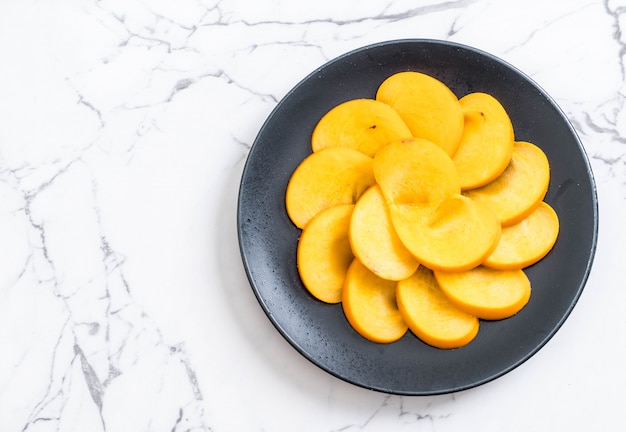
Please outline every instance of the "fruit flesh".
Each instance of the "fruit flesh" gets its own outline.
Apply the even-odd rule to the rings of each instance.
[[[379,277],[390,280],[401,280],[411,275],[417,268],[419,264],[417,260],[400,240],[392,224],[388,208],[385,203],[383,194],[378,185],[374,185],[363,194],[356,204],[350,223],[350,241],[354,254],[360,260],[362,264]]]
[[[388,105],[372,99],[353,99],[337,105],[321,118],[314,130],[312,136],[312,150],[316,152],[324,148],[337,146],[353,148],[373,158],[378,149],[389,142],[398,139],[412,137],[411,132],[398,113]]]
[[[435,271],[435,277],[441,289],[448,299],[462,310],[479,318],[487,320],[498,320],[508,318],[519,312],[528,302],[531,292],[530,282],[522,270],[495,270],[480,266],[474,269],[464,272],[449,273]]]
[[[348,234],[350,219],[355,205],[341,205],[326,209],[317,214],[303,230],[297,247],[297,265],[302,282],[309,292],[317,299],[327,303],[337,303],[341,301],[343,285],[346,273],[354,257],[349,241]]]
[[[499,177],[483,187],[463,192],[468,197],[489,207],[496,215],[503,226],[513,225],[525,218],[534,210],[545,197],[550,182],[550,169],[547,157],[541,149],[532,143],[520,141],[515,143],[511,160],[509,165]]]
[[[406,248],[416,257],[418,261],[431,269],[451,271],[464,271],[477,266],[495,250],[502,229],[495,216],[488,208],[461,195],[454,195],[439,206],[428,208],[421,206],[399,205],[390,205],[390,212],[393,225]]]
[[[470,93],[460,99],[465,121],[463,132],[459,146],[452,158],[458,171],[462,190],[474,189],[483,186],[497,178],[507,167],[511,159],[514,142],[514,132],[509,116],[500,103],[493,97],[485,93]]]
[[[476,317],[461,310],[451,302],[443,293],[439,287],[431,270],[421,265],[416,272],[409,278],[398,282],[396,295],[399,309],[408,326],[415,335],[426,343],[435,347],[445,349],[459,348],[467,344],[476,337],[479,327],[479,322]]]
[[[411,71],[395,73],[382,82],[377,91],[376,99],[393,107],[400,115],[410,130],[413,136],[424,138],[440,146],[448,155],[452,155],[456,152],[463,130],[464,121],[461,106],[457,97],[444,83],[433,77],[423,73]]]
[[[365,338],[378,343],[390,343],[398,340],[407,332],[408,327],[398,309],[396,301],[396,283],[377,276],[364,266],[359,260],[355,259],[352,263],[347,273],[343,289],[342,306],[347,319],[355,330]]]
[[[519,223],[503,228],[501,237],[496,248],[490,256],[486,258],[484,265],[491,268],[506,270],[525,268],[536,263],[546,256],[556,243],[559,231],[559,222],[557,214],[552,207],[545,202],[541,202],[539,206],[528,216]]]
[[[301,162],[292,175],[289,181],[286,192],[286,209],[291,220],[298,228],[302,228],[320,211],[333,206],[344,204],[354,204],[360,195],[368,188],[375,183],[373,172],[373,159],[354,149],[342,147],[330,147],[310,155]]]
[[[440,203],[452,195],[460,193],[460,188],[457,171],[451,158],[438,146],[432,142],[421,138],[414,138],[394,141],[385,146],[375,155],[373,166],[375,180],[379,185],[387,202],[391,204],[429,204]]]

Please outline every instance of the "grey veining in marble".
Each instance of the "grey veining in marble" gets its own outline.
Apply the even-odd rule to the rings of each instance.
[[[486,0],[347,2],[322,0],[308,4],[279,0],[87,1],[47,2],[28,0],[0,4],[0,277],[0,431],[120,431],[417,431],[524,431],[590,429],[608,431],[619,430],[620,395],[625,385],[626,330],[623,252],[626,188],[625,1],[599,0],[500,2]],[[591,160],[600,199],[600,241],[594,270],[580,302],[557,336],[538,354],[517,370],[487,385],[459,394],[420,398],[384,395],[358,388],[331,377],[301,357],[275,331],[252,296],[239,256],[235,220],[237,189],[245,158],[263,121],[290,88],[321,64],[350,50],[373,42],[403,38],[434,38],[464,43],[495,54],[527,73],[555,99],[574,125]]]

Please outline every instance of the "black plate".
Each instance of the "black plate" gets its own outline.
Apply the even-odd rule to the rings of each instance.
[[[329,62],[306,77],[278,104],[261,129],[250,151],[241,180],[238,209],[238,230],[241,253],[248,278],[261,306],[277,329],[301,354],[326,371],[346,381],[362,387],[388,393],[410,395],[433,395],[463,390],[488,382],[517,367],[540,349],[559,329],[579,298],[588,277],[596,248],[598,216],[596,190],[590,166],[580,141],[568,120],[552,99],[524,74],[494,56],[463,45],[436,40],[401,40],[380,43],[355,50]],[[387,345],[369,342],[353,331],[344,316],[340,305],[323,304],[309,295],[299,278],[296,266],[296,248],[300,232],[290,221],[285,210],[284,195],[289,178],[296,167],[310,152],[310,135],[319,118],[337,104],[355,98],[373,98],[378,85],[391,74],[408,70],[422,71],[443,81],[460,97],[470,92],[488,92],[500,101],[511,117],[517,139],[533,142],[544,150],[551,163],[551,181],[546,200],[559,214],[561,226],[558,241],[547,257],[527,270],[533,289],[529,304],[517,316],[498,322],[482,322],[478,335],[467,347],[451,350],[440,350],[426,345],[409,332],[400,341]]]

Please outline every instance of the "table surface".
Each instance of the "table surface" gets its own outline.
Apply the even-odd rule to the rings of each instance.
[[[8,431],[214,431],[520,431],[619,430],[626,383],[626,324],[623,256],[626,213],[626,126],[624,65],[626,2],[596,0],[495,2],[483,0],[361,2],[319,0],[308,5],[284,0],[79,1],[47,2],[28,0],[0,3],[0,255],[0,431]],[[451,394],[425,397],[395,396],[367,390],[339,380],[306,360],[282,338],[260,308],[246,278],[237,241],[236,212],[239,183],[249,150],[266,117],[293,86],[320,65],[348,51],[371,43],[402,38],[442,39],[469,45],[496,55],[526,73],[552,96],[573,124],[590,159],[599,195],[599,239],[595,262],[582,297],[563,326],[542,350],[512,372],[476,388]]]

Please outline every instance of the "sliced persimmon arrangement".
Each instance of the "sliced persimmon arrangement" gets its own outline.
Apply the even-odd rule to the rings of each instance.
[[[301,162],[292,175],[286,190],[286,208],[289,218],[302,231],[297,250],[297,265],[301,280],[312,296],[325,303],[340,303],[351,327],[364,338],[377,343],[391,343],[403,337],[409,330],[426,344],[443,349],[459,348],[471,342],[478,333],[481,320],[503,320],[520,312],[531,298],[531,283],[523,270],[544,258],[556,244],[560,222],[554,209],[544,201],[550,178],[550,167],[545,153],[535,144],[515,139],[513,125],[505,109],[494,96],[477,91],[458,98],[441,80],[419,72],[399,72],[382,81],[374,99],[354,99],[338,105],[322,117],[312,133],[311,154]]]

